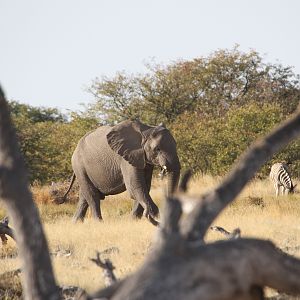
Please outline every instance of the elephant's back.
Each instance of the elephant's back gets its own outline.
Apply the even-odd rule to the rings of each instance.
[[[80,139],[76,148],[75,151],[83,152],[96,150],[100,150],[100,149],[109,147],[106,137],[107,133],[110,132],[111,128],[110,126],[101,126],[96,129],[91,131],[87,133]]]
[[[85,163],[90,163],[92,162],[98,164],[105,164],[114,163],[114,161],[119,160],[120,156],[113,151],[108,144],[106,136],[110,131],[112,127],[108,126],[102,126],[88,133],[81,138],[74,152],[73,156],[80,157],[85,160]]]

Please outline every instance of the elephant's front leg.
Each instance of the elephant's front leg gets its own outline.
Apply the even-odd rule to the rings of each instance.
[[[159,209],[153,201],[149,193],[149,187],[146,180],[144,170],[142,169],[138,169],[132,166],[127,163],[127,165],[123,166],[122,171],[125,185],[127,190],[135,201],[136,210],[139,214],[143,208],[145,216],[155,218],[159,213]]]
[[[153,172],[153,166],[151,165],[146,165],[146,167],[144,170],[144,174],[146,182],[148,193],[150,192],[152,178]],[[140,204],[138,200],[133,199],[134,201],[132,212],[132,216],[135,218],[139,218],[140,219],[143,215],[144,209],[142,205]]]

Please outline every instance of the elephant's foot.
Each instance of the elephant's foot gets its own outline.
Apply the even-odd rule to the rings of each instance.
[[[140,209],[142,210],[136,210],[132,211],[132,218],[138,220],[136,219],[141,219],[143,215],[144,209]]]
[[[148,208],[148,209],[145,210],[143,215],[149,220],[151,224],[155,226],[159,226],[160,224],[160,222],[156,220],[156,215],[155,217],[152,210]]]
[[[85,219],[77,216],[74,216],[72,220],[74,224],[75,223],[76,223],[80,222],[83,223],[84,220]]]
[[[157,218],[155,219],[159,218],[159,209],[155,204],[151,206],[150,214],[155,218]]]
[[[157,221],[152,215],[148,213],[149,214],[144,214],[144,215],[151,224],[155,226],[159,226],[160,224],[161,223]]]
[[[84,217],[82,217],[74,216],[73,219],[73,223],[79,223],[79,222],[83,223],[84,221]],[[102,222],[103,220],[103,218],[98,216],[97,217],[93,217],[93,220],[100,221]]]
[[[159,209],[155,203],[150,203],[146,210],[145,212],[144,210],[144,215],[147,216],[149,215],[150,216],[155,219],[159,219]]]
[[[135,200],[132,210],[132,215],[133,219],[141,219],[143,215],[144,209],[142,205],[137,201]]]
[[[143,205],[137,201],[135,201],[132,212],[132,217],[137,220],[142,218],[142,216],[145,216],[153,225],[158,226],[159,224],[159,222],[155,220],[158,219],[159,215],[159,210],[155,203],[153,202],[147,205],[144,205],[146,207],[143,207]]]
[[[151,224],[158,227],[159,225],[160,227],[160,222],[156,221],[151,215],[148,215],[147,218],[150,222]]]
[[[103,219],[102,216],[93,216],[93,220],[97,221],[101,221],[102,223]]]

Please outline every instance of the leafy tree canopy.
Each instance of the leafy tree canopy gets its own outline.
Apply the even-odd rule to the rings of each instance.
[[[197,111],[199,116],[219,117],[224,115],[233,107],[238,107],[246,104],[251,101],[261,105],[266,103],[279,104],[284,113],[288,114],[294,111],[300,99],[299,77],[294,74],[291,67],[285,67],[279,64],[265,63],[260,55],[254,50],[247,53],[239,51],[238,46],[231,50],[218,50],[208,57],[202,57],[187,61],[178,61],[169,65],[147,64],[148,72],[145,74],[129,75],[125,73],[119,73],[112,78],[95,78],[89,90],[95,97],[95,103],[90,105],[90,111],[95,111],[104,118],[106,123],[114,123],[126,118],[133,119],[138,118],[145,122],[152,124],[164,123],[169,124],[175,121],[177,117],[184,113]]]
[[[14,101],[10,101],[9,104],[10,110],[13,117],[14,118],[22,118],[26,119],[31,122],[35,123],[40,122],[45,122],[49,121],[54,122],[65,122],[67,117],[63,115],[58,109],[54,108],[52,108],[36,107]]]

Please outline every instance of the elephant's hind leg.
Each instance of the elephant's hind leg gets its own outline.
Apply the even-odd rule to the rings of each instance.
[[[88,192],[84,193],[84,195],[83,195],[91,210],[92,216],[93,218],[98,220],[102,220],[102,216],[100,206],[100,199],[104,199],[103,195],[94,187],[89,187],[89,188]]]
[[[98,220],[102,220],[102,218],[100,206],[100,199],[104,199],[104,197],[102,193],[95,187],[86,174],[82,174],[78,175],[76,174],[80,187],[80,194],[78,208],[74,218],[77,216],[78,219],[83,219],[86,212],[88,206],[90,207],[93,218],[97,219]]]
[[[102,216],[100,206],[100,195],[95,198],[93,197],[91,200],[91,202],[90,206],[93,218],[98,220],[102,220]]]
[[[77,209],[73,217],[73,221],[75,222],[79,221],[83,221],[86,214],[88,208],[88,204],[87,202],[81,193],[80,191],[79,196],[79,200],[78,204]]]

